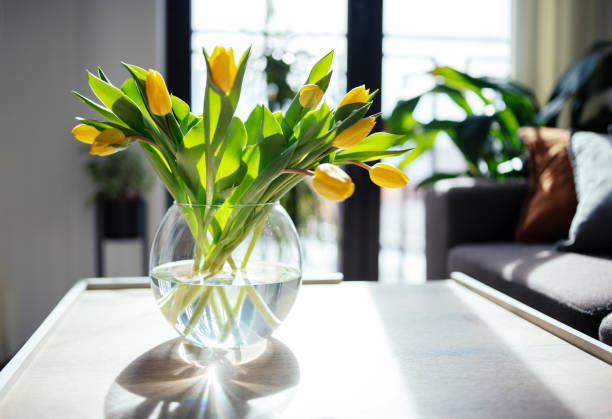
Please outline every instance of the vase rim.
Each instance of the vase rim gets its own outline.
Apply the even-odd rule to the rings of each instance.
[[[220,208],[226,206],[231,208],[240,207],[263,207],[274,206],[280,203],[279,201],[268,202],[262,203],[250,203],[228,204],[202,204],[184,203],[180,203],[175,200],[172,204],[180,207],[201,208]]]

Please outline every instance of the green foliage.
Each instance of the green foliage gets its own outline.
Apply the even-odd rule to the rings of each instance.
[[[555,126],[559,115],[566,103],[571,100],[570,125],[573,129],[598,132],[608,132],[608,128],[612,123],[612,108],[609,100],[602,100],[612,87],[612,40],[595,43],[588,52],[569,67],[557,82],[548,102],[537,115],[537,122],[541,125]]]
[[[87,162],[86,168],[95,184],[97,191],[96,196],[111,200],[117,200],[130,199],[141,197],[150,190],[152,183],[152,176],[141,155],[132,149],[127,151],[114,154],[103,159],[94,158]]]
[[[225,69],[212,68],[208,54],[204,51],[208,76],[205,88],[203,115],[195,116],[185,102],[170,95],[172,110],[162,117],[151,113],[146,92],[147,72],[139,67],[123,63],[131,76],[118,90],[99,68],[98,75],[88,74],[90,87],[103,104],[98,104],[77,93],[78,97],[104,117],[106,121],[81,120],[101,131],[112,127],[121,130],[127,138],[122,146],[138,141],[152,166],[177,202],[196,205],[182,209],[197,243],[195,269],[214,274],[218,272],[236,247],[267,214],[265,207],[252,207],[243,205],[277,201],[298,184],[306,173],[322,162],[345,164],[352,160],[361,162],[404,153],[410,149],[405,147],[388,150],[404,137],[386,133],[373,133],[356,147],[338,152],[332,143],[337,134],[363,118],[371,106],[372,94],[366,103],[345,106],[337,110],[331,110],[324,101],[318,109],[304,109],[299,102],[299,93],[294,94],[285,113],[273,113],[264,105],[255,107],[245,122],[234,115],[249,54],[248,49],[239,61],[234,82],[227,93],[214,83],[212,74]],[[314,65],[305,84],[316,84],[325,92],[331,80],[332,51]],[[96,171],[93,175],[103,177],[102,172]],[[201,268],[199,257],[204,257]]]
[[[509,166],[502,164],[517,157],[522,158],[524,151],[524,146],[518,137],[517,129],[520,125],[534,125],[537,106],[533,94],[527,89],[511,81],[486,77],[473,77],[450,67],[439,67],[429,72],[435,77],[436,85],[427,92],[407,100],[398,102],[390,117],[385,122],[386,127],[390,132],[401,135],[396,144],[414,144],[414,150],[403,159],[399,167],[405,167],[426,151],[432,148],[436,140],[441,133],[448,135],[456,145],[466,159],[469,175],[502,179],[519,173],[502,169]],[[458,120],[432,120],[428,122],[420,122],[413,116],[423,98],[437,95],[446,96],[460,109],[465,113],[465,118]],[[479,102],[485,113],[477,115],[470,103],[469,94]],[[461,174],[435,174],[423,183]]]

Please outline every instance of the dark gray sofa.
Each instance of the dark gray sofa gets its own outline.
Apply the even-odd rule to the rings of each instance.
[[[514,233],[527,192],[527,185],[522,182],[512,182],[501,184],[490,181],[465,178],[440,181],[426,190],[426,266],[428,279],[448,278],[452,272],[460,272],[512,297],[561,322],[612,346],[612,255],[598,256],[556,251],[553,243],[529,244],[519,243],[514,240]]]

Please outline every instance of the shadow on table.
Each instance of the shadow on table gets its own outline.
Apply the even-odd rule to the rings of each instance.
[[[384,330],[390,336],[391,348],[399,361],[398,365],[405,382],[405,390],[422,417],[439,417],[504,418],[509,417],[570,418],[576,416],[555,393],[505,341],[472,308],[468,303],[451,290],[445,290],[447,284],[442,283],[410,288],[410,295],[393,287],[380,287],[370,289],[383,326],[393,325],[392,329]],[[532,355],[542,364],[542,369],[554,368],[554,352],[545,344],[534,342]],[[528,330],[523,333],[517,330],[516,338],[527,342],[535,336]],[[509,327],[507,322],[501,321],[499,327]]]
[[[172,418],[237,417],[260,416],[270,412],[281,413],[291,399],[299,382],[300,371],[297,360],[289,348],[276,339],[270,339],[264,352],[257,358],[247,363],[233,364],[224,357],[210,351],[193,346],[179,338],[166,342],[144,353],[124,369],[115,380],[107,394],[105,402],[105,418],[130,418],[153,417]]]

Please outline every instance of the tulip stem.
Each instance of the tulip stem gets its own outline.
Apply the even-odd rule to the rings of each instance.
[[[313,176],[314,174],[314,172],[310,170],[304,169],[291,168],[287,168],[282,172],[287,173],[300,174],[309,176]]]
[[[356,165],[368,171],[372,170],[371,169],[371,167],[362,162],[361,162],[354,160],[349,160],[349,163]]]
[[[131,137],[133,137],[140,141],[147,143],[153,146],[156,146],[155,142],[154,142],[150,139],[140,136],[135,135]]]

